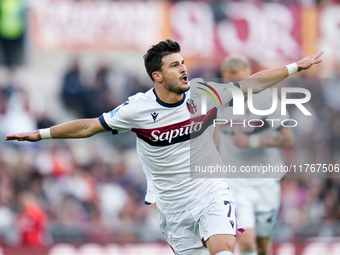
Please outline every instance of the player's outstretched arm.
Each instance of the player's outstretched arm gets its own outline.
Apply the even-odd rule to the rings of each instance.
[[[24,132],[16,134],[9,135],[4,138],[8,141],[12,140],[23,141],[27,141],[34,142],[42,140],[44,138],[62,139],[75,138],[86,138],[102,132],[107,131],[101,124],[98,118],[92,119],[81,119],[54,126],[48,129],[39,130],[30,132]]]
[[[252,75],[246,79],[239,82],[240,87],[244,94],[247,94],[248,88],[252,88],[253,93],[258,93],[276,84],[290,75],[303,70],[309,69],[312,65],[318,64],[322,61],[321,56],[324,52],[318,52],[303,59],[295,63],[285,66],[278,68],[266,70],[256,73]]]

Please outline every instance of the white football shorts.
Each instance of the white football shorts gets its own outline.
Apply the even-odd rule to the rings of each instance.
[[[244,229],[251,228],[255,229],[257,237],[268,237],[272,236],[275,226],[280,203],[280,197],[281,187],[279,181],[275,181],[269,185],[255,186],[243,186],[235,184],[231,179],[228,182],[230,190],[234,194],[238,228],[239,227]]]
[[[167,241],[174,251],[176,255],[209,255],[209,250],[204,246],[205,242],[210,236],[218,234],[225,234],[236,235],[237,228],[233,196],[229,190],[225,189],[226,190],[217,190],[208,195],[206,199],[200,203],[194,208],[185,211],[174,213],[162,213],[158,211],[158,216],[161,230],[165,236]]]

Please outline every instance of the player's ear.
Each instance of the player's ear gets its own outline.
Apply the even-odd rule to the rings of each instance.
[[[152,76],[155,81],[159,82],[163,81],[163,77],[161,73],[162,72],[156,71],[152,73]]]

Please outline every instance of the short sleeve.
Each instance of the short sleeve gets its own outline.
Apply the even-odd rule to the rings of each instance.
[[[130,101],[126,101],[126,102],[120,105],[114,109],[109,112],[103,113],[101,117],[99,118],[100,122],[105,129],[109,131],[112,131],[113,134],[123,133],[131,130],[133,121],[132,118],[131,109],[131,105]]]

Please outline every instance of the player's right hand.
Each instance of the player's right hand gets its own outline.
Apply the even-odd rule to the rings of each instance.
[[[36,142],[41,140],[40,132],[37,130],[38,131],[29,132],[25,132],[9,135],[8,134],[5,138],[6,141],[14,140],[21,141],[25,141]]]

